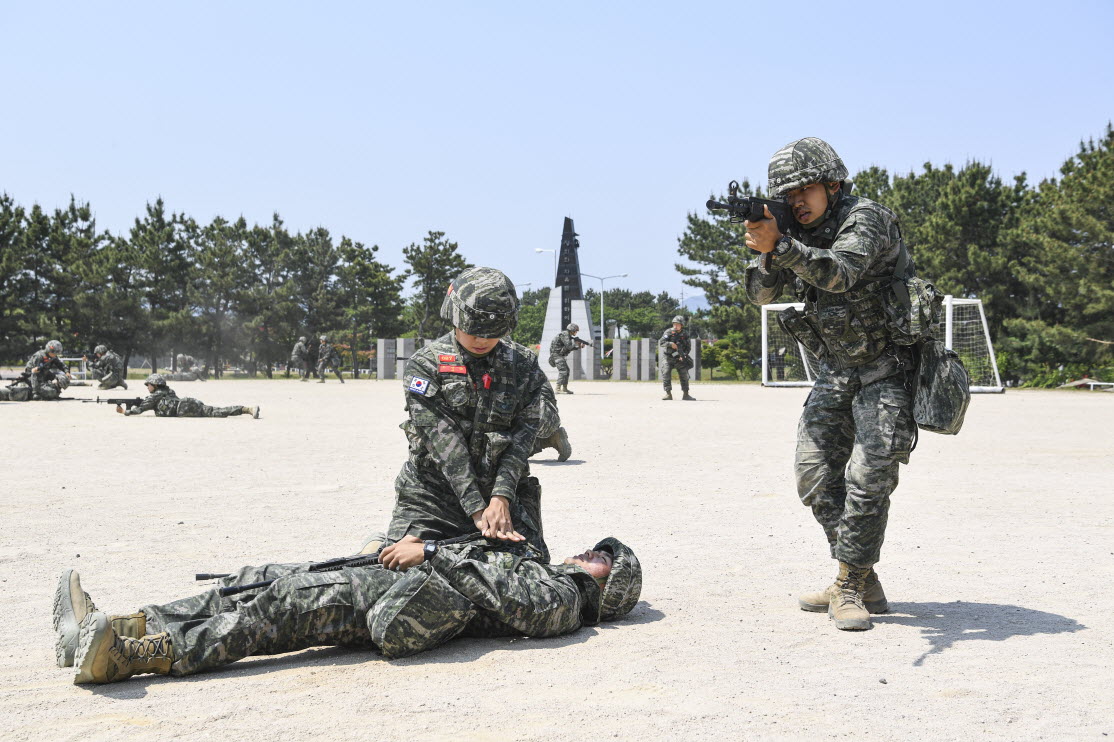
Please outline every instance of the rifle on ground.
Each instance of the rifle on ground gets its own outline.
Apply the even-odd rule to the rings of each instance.
[[[97,398],[91,400],[87,399],[82,400],[83,403],[98,403],[111,404],[123,406],[127,409],[131,410],[131,407],[140,405],[144,399],[139,397],[131,398],[110,398],[102,399],[98,396]]]
[[[763,207],[768,207],[781,233],[786,235],[794,224],[791,207],[783,200],[772,200],[738,195],[739,185],[737,181],[732,180],[728,187],[729,195],[726,204],[710,199],[706,202],[706,206],[709,210],[716,211],[723,210],[728,211],[730,223],[740,223],[744,221],[755,221],[767,218]]]
[[[313,572],[339,571],[344,568],[350,568],[379,565],[379,552],[372,554],[364,554],[332,559],[312,564],[304,571]],[[226,597],[257,589],[264,589],[274,583],[278,578],[259,582],[218,588],[219,597]],[[481,536],[477,533],[470,533],[465,535],[447,539],[436,540],[438,546],[462,543]],[[201,581],[229,577],[232,573],[196,573],[194,581]]]

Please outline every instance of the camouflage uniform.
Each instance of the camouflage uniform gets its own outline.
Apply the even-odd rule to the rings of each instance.
[[[659,352],[659,370],[665,393],[671,393],[672,387],[672,371],[676,370],[683,394],[688,394],[689,388],[689,372],[687,367],[674,355],[677,351],[670,347],[669,343],[676,343],[680,353],[687,354],[690,347],[689,338],[683,325],[681,331],[676,331],[670,326],[664,332],[658,342]]]
[[[179,398],[173,390],[168,387],[157,387],[155,392],[144,398],[140,404],[132,407],[124,413],[128,415],[137,415],[152,409],[157,417],[207,417],[212,418],[242,415],[245,407],[241,406],[215,407],[206,405],[194,398]]]
[[[550,348],[549,363],[558,369],[558,377],[557,382],[558,388],[567,387],[570,374],[570,369],[567,356],[578,348],[578,344],[568,329],[560,333],[552,340]]]
[[[172,675],[182,676],[208,670],[253,655],[279,654],[316,646],[347,646],[377,649],[391,659],[431,649],[457,636],[484,637],[513,636],[547,637],[565,634],[600,621],[601,593],[598,583],[577,565],[545,565],[508,553],[503,545],[481,541],[440,547],[432,559],[400,574],[377,565],[329,572],[306,572],[307,564],[284,564],[247,567],[221,582],[227,586],[276,579],[268,588],[222,599],[217,590],[167,604],[143,606],[147,634],[168,631],[173,649]]]
[[[312,373],[312,369],[309,357],[309,352],[304,340],[300,339],[295,345],[291,353],[290,360],[291,364],[299,367],[300,378],[303,380],[307,379]]]
[[[178,354],[176,358],[177,360],[177,372],[167,375],[167,380],[178,381],[207,381],[207,371],[205,367],[199,364],[194,357],[186,354]]]
[[[410,455],[395,481],[397,500],[388,533],[389,540],[396,541],[409,533],[423,539],[450,538],[476,530],[470,515],[485,509],[492,495],[507,497],[516,529],[528,538],[530,556],[549,560],[541,531],[539,482],[529,475],[528,460],[545,419],[550,435],[559,423],[552,389],[535,356],[520,344],[504,339],[482,358],[467,353],[450,332],[415,353],[406,364],[404,383],[409,419],[402,424],[410,445]]]
[[[99,389],[111,389],[117,387],[127,387],[124,380],[126,376],[123,359],[113,351],[109,350],[99,356],[94,363],[94,372],[99,381]]]
[[[28,360],[24,370],[28,375],[28,382],[31,388],[32,399],[47,400],[54,400],[59,398],[61,391],[68,387],[69,383],[67,368],[57,355],[53,357],[48,356],[46,350],[39,350]],[[39,369],[37,373],[32,373],[35,368]]]
[[[319,346],[318,353],[317,371],[320,382],[325,382],[326,369],[331,368],[339,380],[343,384],[344,380],[341,374],[340,369],[342,365],[342,360],[339,353],[334,346],[326,341],[322,341]]]
[[[798,495],[824,529],[833,558],[855,567],[868,567],[878,562],[886,526],[890,497],[898,482],[899,463],[907,463],[915,431],[908,375],[914,363],[909,348],[892,344],[882,296],[890,288],[903,242],[895,214],[869,199],[854,197],[841,190],[829,202],[829,211],[808,229],[796,225],[778,241],[774,251],[755,258],[744,273],[748,298],[758,305],[772,303],[787,289],[806,305],[804,314],[786,309],[778,321],[819,358],[818,375],[799,422],[795,464]],[[780,187],[783,193],[817,180],[786,184],[774,182],[774,171],[791,169],[801,147],[820,140],[809,139],[785,147],[771,160],[771,191]]]

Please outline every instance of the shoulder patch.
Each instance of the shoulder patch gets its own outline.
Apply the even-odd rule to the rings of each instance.
[[[425,395],[429,384],[429,380],[414,375],[408,387],[408,390],[417,394]]]
[[[457,360],[457,356],[449,354],[441,354],[437,357],[440,363],[455,363]]]

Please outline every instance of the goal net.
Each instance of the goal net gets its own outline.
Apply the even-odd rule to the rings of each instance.
[[[942,321],[933,333],[959,355],[969,373],[972,393],[991,393],[1004,391],[1001,381],[982,303],[980,299],[963,299],[947,295],[944,300]],[[803,311],[804,303],[781,303],[761,306],[762,356],[762,385],[767,386],[812,386],[817,370],[817,359],[799,343],[783,331],[777,322],[775,313],[792,306]]]

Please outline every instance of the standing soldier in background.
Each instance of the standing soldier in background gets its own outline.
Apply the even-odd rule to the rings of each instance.
[[[686,401],[696,401],[689,393],[689,369],[694,365],[690,356],[690,340],[684,329],[684,316],[673,316],[671,328],[666,329],[659,341],[659,369],[665,393],[662,400],[672,400],[672,370],[676,370],[683,395],[682,399]]]
[[[574,394],[568,388],[568,382],[570,374],[570,369],[566,357],[579,347],[587,345],[587,343],[575,337],[579,330],[578,324],[570,323],[564,331],[555,336],[550,347],[549,365],[558,368],[558,378],[556,388],[556,393]]]
[[[341,357],[334,346],[328,342],[326,334],[320,337],[320,344],[318,350],[317,372],[319,376],[319,383],[325,383],[326,370],[331,368],[343,385],[345,383],[340,371],[342,363]]]
[[[775,153],[769,163],[769,193],[787,200],[795,221],[783,235],[766,206],[766,218],[747,222],[746,245],[761,254],[745,269],[746,294],[756,305],[770,304],[788,289],[806,306],[803,313],[790,308],[779,314],[778,323],[819,358],[819,371],[798,425],[795,466],[798,494],[824,530],[832,558],[839,562],[837,581],[823,591],[802,596],[798,604],[805,611],[826,611],[840,630],[862,630],[871,628],[870,614],[888,610],[886,598],[873,567],[878,562],[886,528],[890,496],[898,482],[899,464],[908,462],[915,431],[909,375],[915,368],[911,348],[894,343],[885,298],[902,266],[912,267],[895,214],[880,204],[851,195],[847,168],[831,146],[816,137],[794,141]]]
[[[123,359],[115,353],[102,344],[97,346],[94,350],[94,358],[90,367],[95,379],[99,382],[99,389],[111,389],[118,386],[127,389],[126,376]]]
[[[293,348],[290,357],[290,364],[299,367],[300,381],[306,382],[312,371],[309,355],[309,351],[306,345],[306,337],[301,335]]]
[[[25,367],[25,373],[32,392],[32,399],[51,400],[58,399],[62,391],[69,386],[69,374],[67,368],[60,358],[63,350],[62,344],[56,340],[50,340],[43,350],[38,351],[30,358]]]

